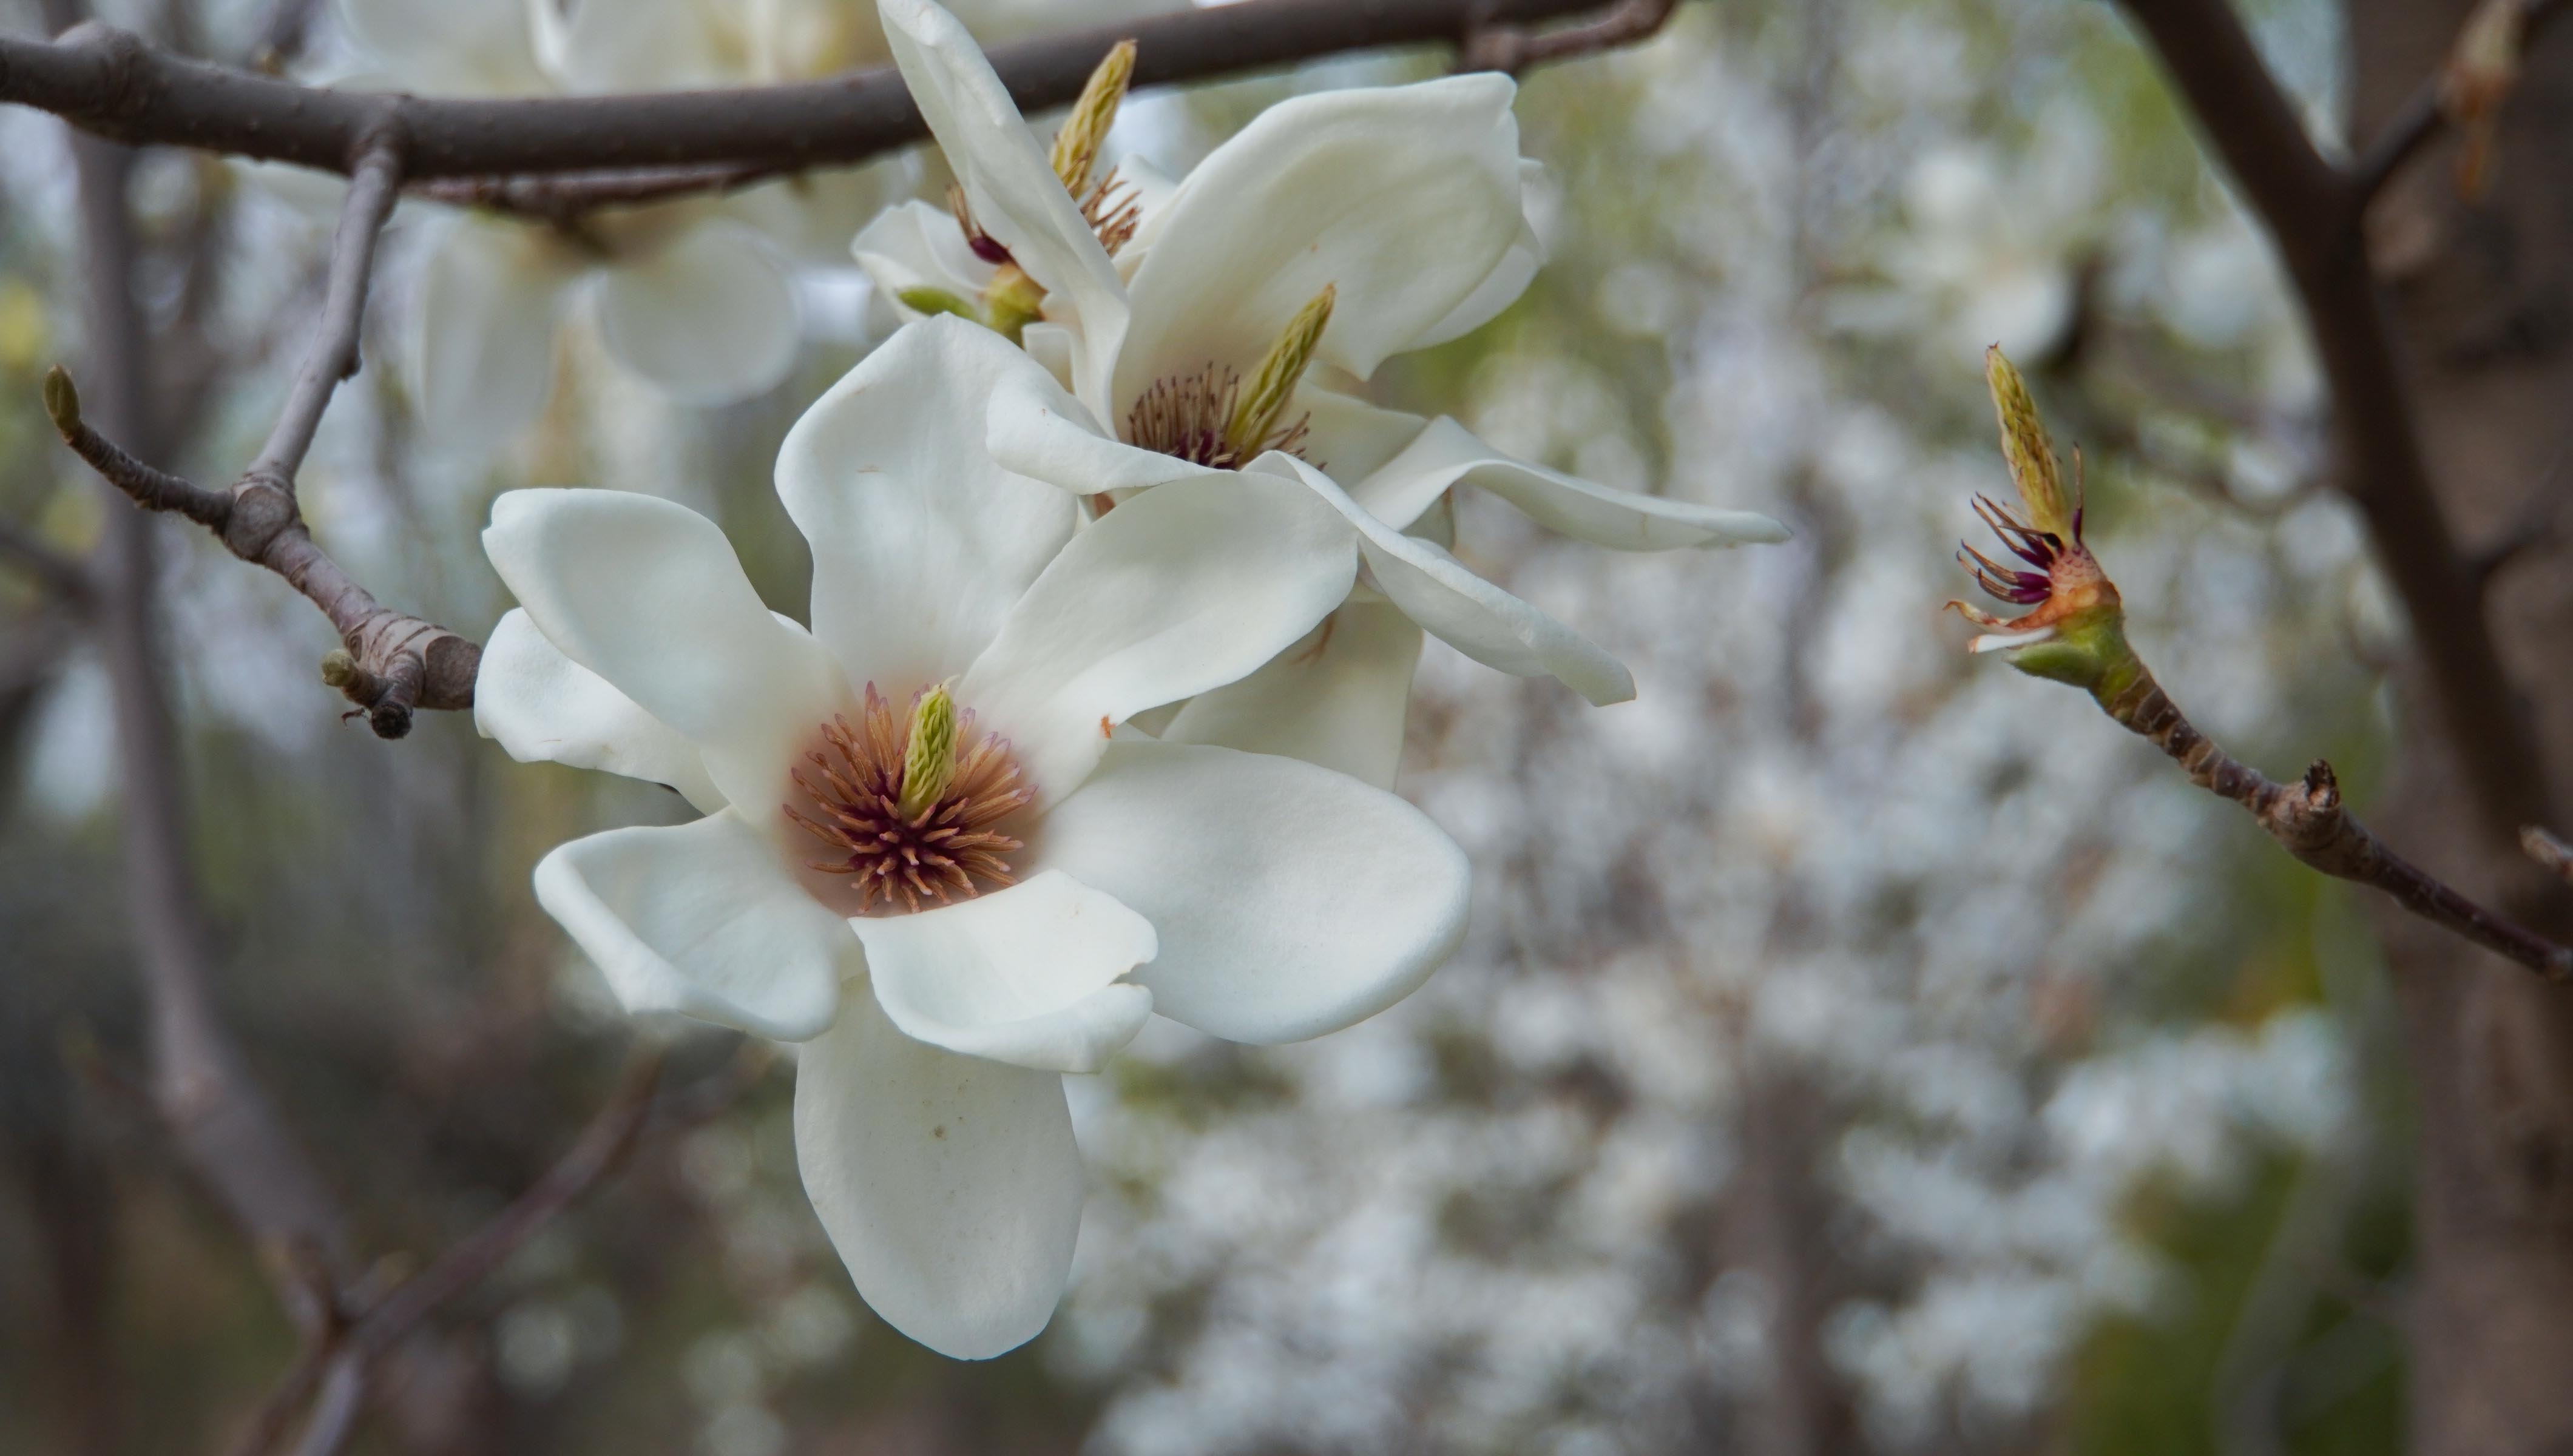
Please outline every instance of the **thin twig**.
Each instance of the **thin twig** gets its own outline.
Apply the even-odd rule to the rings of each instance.
[[[89,426],[69,375],[57,367],[44,381],[45,405],[63,439],[108,480],[146,509],[179,513],[211,529],[235,555],[275,571],[315,603],[339,632],[344,651],[325,660],[323,676],[366,712],[377,735],[396,739],[408,733],[416,709],[467,709],[480,653],[479,645],[432,622],[384,606],[314,542],[297,501],[295,479],[337,385],[357,369],[365,303],[378,239],[394,205],[403,175],[397,135],[374,133],[359,158],[334,243],[325,302],[316,336],[265,447],[229,490],[211,490],[152,466]]]
[[[1457,71],[1492,70],[1514,75],[1536,65],[1559,62],[1635,43],[1652,37],[1667,23],[1677,6],[1677,0],[1623,0],[1598,18],[1538,33],[1524,25],[1484,24],[1471,27],[1459,49]]]
[[[2373,138],[2350,162],[2346,169],[2361,203],[2374,198],[2409,160],[2438,135],[2447,117],[2445,68],[2420,82]],[[2565,0],[2527,0],[2523,10],[2522,47],[2533,44],[2543,30],[2568,9]]]
[[[407,189],[414,196],[446,204],[506,213],[555,224],[569,223],[598,208],[641,204],[700,194],[730,192],[789,173],[794,169],[770,163],[730,163],[680,167],[627,169],[585,173],[429,179]]]
[[[2181,766],[2194,784],[2241,807],[2292,856],[2318,872],[2381,890],[2413,914],[2558,982],[2573,978],[2573,948],[2557,944],[2480,905],[2393,852],[2345,808],[2330,764],[2316,760],[2297,785],[2280,784],[2226,753],[2191,724],[2147,671],[2101,704],[2114,720],[2152,743]]]

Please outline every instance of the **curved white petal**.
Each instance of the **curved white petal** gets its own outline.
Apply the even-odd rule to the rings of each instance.
[[[664,247],[603,269],[597,300],[602,339],[617,357],[674,398],[697,404],[718,404],[762,393],[783,379],[794,363],[799,342],[799,307],[791,277],[782,259],[750,228],[720,218],[693,227]]]
[[[1476,575],[1446,549],[1391,528],[1354,501],[1338,485],[1300,460],[1274,452],[1253,463],[1252,470],[1291,471],[1357,527],[1361,554],[1374,585],[1414,622],[1477,661],[1517,676],[1554,676],[1598,706],[1628,700],[1634,696],[1633,678],[1617,660],[1565,624]]]
[[[1315,351],[1320,360],[1364,378],[1387,356],[1412,348],[1491,275],[1521,228],[1521,196],[1510,80],[1479,73],[1394,88],[1364,88],[1302,96],[1271,108],[1212,154],[1181,183],[1131,287],[1132,323],[1117,368],[1111,405],[1120,413],[1151,381],[1214,362],[1248,372],[1298,310],[1327,285],[1337,288],[1336,306]]]
[[[703,814],[723,808],[725,801],[708,776],[696,746],[593,673],[560,654],[519,608],[510,610],[494,626],[483,648],[474,687],[475,728],[521,762],[548,761],[660,783],[679,792]]]
[[[782,1041],[810,1040],[830,1025],[840,1005],[840,983],[862,969],[857,939],[841,919],[809,896],[791,877],[767,836],[728,809],[685,825],[613,829],[556,847],[534,871],[535,898],[598,967],[623,1006],[632,1013],[674,1012]]]
[[[920,913],[853,919],[878,1002],[897,1027],[917,1040],[954,1052],[1042,1071],[1091,1074],[1134,1038],[1152,1012],[1151,992],[1119,980],[1156,954],[1155,927],[1112,897],[1059,872],[1046,872],[1014,886]]]
[[[1425,349],[1460,338],[1490,321],[1521,296],[1545,262],[1545,247],[1525,215],[1525,194],[1536,185],[1544,170],[1541,163],[1523,157],[1520,161],[1523,200],[1521,221],[1516,237],[1490,274],[1446,316],[1415,341],[1412,348]]]
[[[338,9],[345,29],[357,45],[399,78],[401,89],[431,95],[474,97],[525,94],[550,90],[532,52],[526,0],[451,0],[429,6],[416,0],[339,0]]]
[[[1175,481],[1221,474],[1210,467],[1125,443],[1101,431],[1088,414],[1059,389],[1015,382],[995,389],[986,425],[986,442],[993,458],[1008,469],[1047,482],[1079,496],[1147,489]]]
[[[1405,527],[1453,484],[1467,483],[1492,491],[1549,529],[1601,546],[1636,551],[1778,542],[1790,538],[1786,527],[1768,516],[1612,488],[1514,458],[1485,442],[1450,417],[1432,420],[1411,444],[1349,492],[1356,501],[1386,523]]]
[[[1114,725],[1137,712],[1185,698],[1247,675],[1309,630],[1346,595],[1356,568],[1347,527],[1290,483],[1271,476],[1223,474],[1165,484],[1122,503],[1072,539],[1013,609],[997,637],[959,682],[956,697],[1011,742],[1041,806],[1058,800],[1088,776]]]
[[[1410,688],[1422,644],[1422,630],[1389,603],[1352,601],[1340,606],[1312,633],[1247,678],[1193,697],[1159,735],[1167,741],[1216,745],[1257,753],[1286,756],[1342,773],[1379,788],[1391,787],[1400,758]]]
[[[566,293],[580,277],[547,244],[512,226],[457,218],[448,224],[423,267],[410,323],[411,371],[425,423],[439,444],[476,450],[496,447],[538,416],[550,390],[555,331]]]
[[[1121,740],[1083,787],[1057,807],[1046,826],[1041,859],[1109,892],[1147,916],[1160,936],[1160,955],[1134,978],[1153,992],[1155,1011],[1219,1037],[1262,1045],[1303,1040],[1340,1029],[1381,1011],[1417,988],[1459,943],[1467,907],[1468,865],[1460,849],[1416,809],[1391,794],[1296,760],[1209,747]]]
[[[799,1172],[817,1214],[868,1305],[903,1334],[953,1359],[988,1359],[1023,1344],[1046,1326],[1067,1280],[1085,1193],[1085,1177],[1060,1077],[952,1054],[904,1036],[866,994],[854,994],[829,1034],[806,1046],[798,1060],[794,1121]]]
[[[828,653],[806,633],[767,611],[718,526],[684,507],[642,494],[609,490],[538,489],[511,491],[495,500],[482,543],[496,570],[545,637],[563,653],[699,746],[710,776],[731,804],[764,805],[781,794],[787,766],[819,724],[848,704],[848,685]]]
[[[950,13],[928,0],[881,0],[887,43],[911,93],[964,190],[978,226],[1008,249],[1017,265],[1048,291],[1047,318],[1073,327],[1079,336],[1074,391],[1099,410],[1128,325],[1126,291],[1116,269],[974,40]]]
[[[853,256],[883,297],[892,300],[906,322],[923,317],[922,311],[901,302],[903,294],[916,290],[936,290],[970,305],[979,299],[996,269],[972,254],[954,217],[946,210],[916,199],[882,211],[858,233],[850,248]]]
[[[1364,481],[1416,439],[1427,422],[1423,416],[1381,407],[1308,381],[1298,390],[1287,417],[1301,415],[1309,431],[1296,452],[1335,479]]]
[[[982,417],[1000,390],[1077,412],[1080,408],[1032,360],[987,329],[952,317],[907,325],[822,396],[789,431],[776,464],[779,496],[814,552],[813,620],[816,636],[837,655],[852,682],[874,681],[895,697],[961,671],[991,642],[1011,608],[1072,535],[1078,505],[1062,491],[1003,469],[984,447]]]

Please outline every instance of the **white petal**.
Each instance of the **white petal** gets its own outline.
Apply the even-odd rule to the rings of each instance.
[[[839,1006],[841,982],[862,968],[857,939],[841,919],[815,901],[791,878],[768,837],[728,809],[682,826],[613,829],[556,847],[534,871],[535,898],[597,966],[627,1011],[674,1012],[783,1041],[806,1041],[828,1028]]]
[[[2049,625],[2023,631],[1978,635],[1969,642],[1968,651],[1975,654],[2014,649],[2053,640],[2059,631],[2055,626]]]
[[[1168,741],[1214,745],[1294,758],[1348,775],[1379,788],[1391,787],[1402,749],[1408,697],[1422,642],[1422,631],[1388,602],[1350,602],[1339,607],[1312,633],[1249,677],[1190,699],[1159,736]]]
[[[799,1057],[794,1119],[799,1169],[815,1210],[867,1304],[903,1334],[953,1359],[988,1359],[1021,1345],[1044,1328],[1062,1294],[1075,1246],[1086,1183],[1060,1077],[948,1053],[903,1035],[866,994],[856,994],[828,1035],[807,1046]]]
[[[1423,416],[1377,406],[1355,397],[1307,382],[1298,390],[1287,417],[1303,416],[1309,432],[1297,453],[1336,479],[1364,481],[1416,439],[1428,421]]]
[[[471,97],[523,94],[549,90],[531,49],[526,0],[442,0],[433,6],[415,0],[339,0],[338,8],[346,30],[361,49],[398,74],[402,89],[429,95]]]
[[[1515,239],[1490,274],[1444,318],[1413,342],[1412,349],[1425,349],[1457,339],[1489,322],[1522,295],[1545,261],[1544,245],[1525,215],[1525,197],[1542,176],[1542,164],[1524,157],[1519,161],[1522,184],[1522,219]]]
[[[1451,418],[1432,420],[1413,442],[1349,493],[1371,513],[1392,526],[1405,527],[1452,485],[1466,482],[1497,494],[1546,528],[1598,545],[1636,551],[1783,541],[1791,534],[1781,523],[1755,512],[1721,509],[1666,497],[1619,490],[1516,459],[1491,446]]]
[[[697,743],[713,781],[734,805],[765,805],[780,795],[787,766],[819,724],[848,704],[848,686],[831,657],[811,637],[769,612],[752,589],[720,528],[685,507],[637,493],[607,490],[513,490],[497,498],[482,543],[495,568],[544,636],[573,661],[599,675],[647,712]]]
[[[1497,266],[1521,227],[1516,125],[1509,108],[1515,88],[1506,78],[1483,73],[1394,88],[1363,88],[1297,97],[1270,109],[1211,155],[1180,185],[1132,286],[1133,323],[1117,367],[1112,405],[1119,414],[1151,381],[1214,362],[1248,372],[1295,313],[1328,284],[1338,289],[1334,311],[1316,357],[1365,378],[1386,356],[1409,349],[1461,304]]]
[[[1361,554],[1374,585],[1415,623],[1479,662],[1521,676],[1553,675],[1597,705],[1632,699],[1634,682],[1622,664],[1571,628],[1473,573],[1447,550],[1391,528],[1356,503],[1330,479],[1299,460],[1274,452],[1253,463],[1252,469],[1294,473],[1357,528]]]
[[[1134,978],[1152,990],[1156,1011],[1212,1034],[1241,1042],[1276,1044],[1319,1036],[1372,1016],[1413,991],[1452,952],[1463,934],[1469,871],[1462,852],[1410,804],[1353,779],[1293,760],[1216,748],[1138,741],[1115,744],[1091,780],[1056,809],[1045,826],[1043,859],[1111,893],[1149,918],[1160,937],[1160,955]]]
[[[1081,496],[1148,489],[1180,480],[1213,476],[1224,472],[1170,455],[1126,444],[1101,430],[1087,411],[1055,390],[1032,387],[996,389],[987,424],[987,443],[992,456],[1003,466]]]
[[[1304,634],[1345,597],[1355,572],[1348,531],[1328,509],[1314,509],[1292,483],[1266,476],[1223,474],[1161,485],[1119,505],[1073,538],[1014,608],[994,642],[959,681],[957,699],[1011,742],[1041,806],[1061,798],[1089,774],[1113,726],[1137,712],[1197,694],[1247,675]]]
[[[799,340],[799,309],[792,279],[782,259],[751,229],[726,220],[713,220],[689,229],[669,245],[604,269],[597,301],[603,341],[618,358],[676,399],[697,404],[720,404],[763,392],[781,381],[794,363]]]
[[[410,322],[412,371],[424,420],[435,443],[448,448],[486,450],[504,442],[539,415],[550,388],[555,331],[566,293],[578,277],[542,241],[513,226],[456,218],[440,235],[423,269]]]
[[[983,327],[947,316],[906,326],[819,399],[790,430],[777,459],[778,494],[814,552],[813,620],[817,637],[837,655],[852,682],[874,681],[894,697],[962,671],[991,642],[1011,608],[1071,536],[1079,510],[1069,494],[1001,468],[984,448],[982,417],[997,392],[1049,401],[1057,411],[1080,407],[1023,353]]]
[[[916,289],[932,289],[972,305],[979,299],[996,269],[972,255],[954,218],[947,210],[916,200],[880,212],[857,236],[850,251],[884,298],[894,301],[906,321],[921,317],[920,312],[900,303],[900,295]]]
[[[1153,995],[1140,986],[1117,982],[1156,953],[1155,927],[1111,897],[1058,872],[1050,872],[977,898],[918,913],[853,919],[877,1000],[896,1026],[912,1038],[953,1052],[1042,1071],[1092,1074],[1136,1035],[1152,1012]]]
[[[928,0],[881,0],[887,43],[910,91],[963,188],[978,226],[1009,249],[1016,264],[1048,291],[1047,318],[1074,326],[1082,339],[1075,369],[1076,392],[1099,410],[1127,326],[1127,295],[1116,269],[976,43],[950,13]]]
[[[695,745],[596,675],[559,653],[520,609],[512,609],[494,626],[483,648],[474,687],[473,721],[481,735],[495,740],[518,762],[548,761],[660,783],[674,789],[704,814],[723,808],[725,801],[708,776]]]

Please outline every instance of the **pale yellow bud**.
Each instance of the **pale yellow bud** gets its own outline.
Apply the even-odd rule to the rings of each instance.
[[[2075,538],[2075,519],[2063,487],[2059,463],[2048,434],[2021,374],[1996,346],[1987,349],[1987,378],[1996,407],[2007,465],[2028,512],[2029,524],[2069,542]]]

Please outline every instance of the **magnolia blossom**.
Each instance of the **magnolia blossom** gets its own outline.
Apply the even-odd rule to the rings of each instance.
[[[1459,482],[1490,489],[1544,525],[1605,545],[1642,550],[1784,539],[1785,530],[1766,516],[1617,490],[1511,458],[1454,421],[1376,408],[1351,391],[1389,356],[1451,340],[1491,319],[1526,287],[1540,256],[1526,216],[1511,80],[1491,74],[1299,97],[1272,108],[1175,184],[1130,161],[1095,177],[1091,157],[1106,129],[1084,100],[1049,158],[963,26],[930,0],[882,0],[888,44],[960,182],[950,212],[915,203],[888,213],[857,239],[856,253],[883,290],[916,312],[962,313],[1020,339],[1035,365],[1011,371],[986,399],[954,399],[959,413],[979,407],[999,460],[1113,509],[1151,489],[1249,466],[1296,476],[1348,520],[1364,567],[1362,591],[1310,640],[1237,686],[1190,702],[1165,735],[1302,756],[1381,783],[1390,780],[1420,628],[1505,672],[1554,675],[1599,704],[1633,696],[1624,666],[1567,626],[1478,577],[1447,550],[1441,500]]]
[[[476,724],[512,753],[667,783],[705,815],[682,826],[615,829],[558,847],[535,870],[536,894],[633,1012],[673,1011],[801,1045],[795,1114],[799,1163],[815,1208],[869,1304],[912,1338],[957,1358],[997,1355],[1042,1329],[1066,1280],[1085,1187],[1059,1075],[1095,1071],[1156,1012],[1220,1037],[1265,1044],[1309,1038],[1359,1021],[1409,993],[1451,951],[1461,932],[1467,877],[1461,852],[1417,811],[1386,792],[1295,759],[1157,740],[1122,725],[1134,714],[1221,687],[1268,662],[1347,597],[1354,568],[1346,524],[1290,475],[1259,470],[1160,488],[1083,527],[1074,495],[1007,470],[946,415],[952,399],[1028,366],[1025,356],[988,331],[950,319],[906,328],[815,404],[783,445],[777,487],[814,554],[811,629],[766,610],[714,524],[663,499],[610,490],[515,490],[496,501],[484,546],[520,605],[494,629],[476,687]]]

